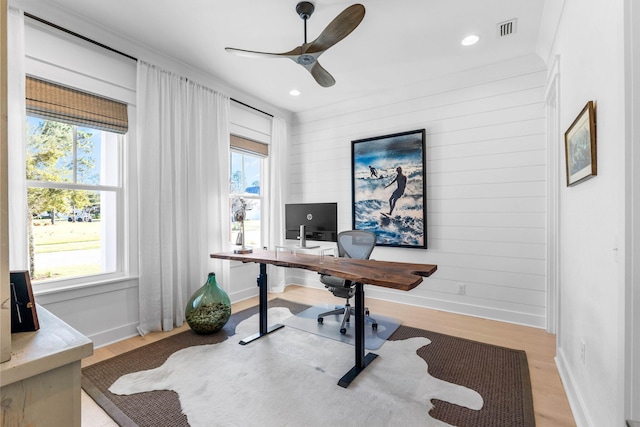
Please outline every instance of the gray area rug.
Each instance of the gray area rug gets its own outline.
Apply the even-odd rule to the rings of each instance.
[[[342,315],[331,315],[324,317],[323,323],[318,323],[317,318],[318,314],[333,310],[336,306],[324,304],[326,305],[316,305],[305,310],[283,321],[284,325],[352,345],[355,343],[355,318],[351,316],[350,322],[346,323],[345,327],[347,331],[344,335],[340,333],[340,328],[342,320]],[[384,316],[371,313],[371,317],[376,320],[378,327],[374,330],[370,322],[365,322],[365,348],[371,350],[375,350],[381,347],[384,343],[396,330],[400,324],[398,320]]]
[[[407,353],[391,355],[386,344],[377,352],[381,356],[367,369],[361,379],[372,380],[382,372],[376,362],[405,357],[413,366],[416,355],[424,373],[437,382],[447,382],[479,394],[483,402],[481,409],[473,409],[455,403],[448,397],[429,396],[424,404],[424,419],[406,421],[401,425],[497,427],[527,427],[535,425],[530,381],[526,355],[523,351],[494,346],[400,325],[388,342],[424,339],[430,343]],[[260,359],[269,342],[275,350],[278,340],[264,340],[263,348],[237,345],[244,333],[235,334],[236,326],[257,312],[257,307],[234,314],[223,330],[213,335],[203,336],[187,331],[93,365],[83,369],[82,383],[85,390],[121,426],[189,426],[181,400],[181,394],[171,390],[160,390],[124,395],[113,394],[108,390],[116,381],[131,373],[166,372],[157,380],[162,381],[167,372],[168,360],[175,353],[193,346],[207,347],[211,344],[229,342],[231,349],[250,349],[254,354],[250,360]],[[379,411],[388,419],[378,418],[366,425],[399,425],[388,420],[401,420],[404,414],[403,405],[410,404],[412,392],[410,388],[416,378],[407,378],[400,381],[400,392],[389,390],[383,399],[371,403],[371,409],[363,406],[360,411],[349,411],[348,422],[341,424],[360,426],[372,412]],[[257,425],[266,426],[282,425],[281,412],[286,407],[297,409],[307,404],[320,414],[333,410],[313,395],[313,384],[299,379],[304,387],[292,398],[281,401],[284,405],[266,407],[269,415],[263,417]],[[225,394],[232,393],[249,411],[268,401],[266,396],[277,389],[277,382],[263,390],[264,398],[249,397],[253,391],[234,387],[235,380],[219,383],[216,392]],[[313,350],[292,346],[281,349],[287,354],[297,351],[289,364],[305,363],[314,357]],[[286,307],[292,313],[298,313],[310,307],[282,300],[270,301],[270,307]],[[204,374],[226,362],[207,355],[206,362],[196,364]],[[366,392],[356,387],[368,383],[359,379],[346,390],[332,384],[330,390],[345,390],[347,397]],[[199,405],[206,411],[214,411],[219,402],[215,395],[210,395],[205,405]],[[352,350],[348,350],[348,357],[341,356],[337,359],[351,365]],[[251,353],[239,351],[239,359],[247,360]],[[252,425],[225,422],[217,425]],[[275,337],[287,327],[269,336]],[[305,425],[315,425],[313,419]],[[282,379],[288,375],[284,369]]]

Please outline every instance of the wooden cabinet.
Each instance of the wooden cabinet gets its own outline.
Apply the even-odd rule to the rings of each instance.
[[[0,406],[2,426],[81,426],[81,359],[93,354],[93,343],[86,337],[40,306],[37,309],[41,328],[37,331],[12,334],[11,357],[9,361],[0,364]]]

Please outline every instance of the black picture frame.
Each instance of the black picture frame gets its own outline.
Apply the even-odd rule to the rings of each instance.
[[[425,129],[411,131],[380,136],[352,141],[352,229],[373,231],[377,236],[376,246],[382,246],[427,249],[426,173]]]
[[[27,271],[12,271],[10,275],[11,309],[11,333],[22,332],[36,331],[40,328],[37,314],[35,301],[32,289],[29,272]]]

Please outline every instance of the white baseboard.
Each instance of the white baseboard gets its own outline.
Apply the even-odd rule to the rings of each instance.
[[[573,375],[564,353],[564,352],[561,348],[557,348],[557,352],[555,360],[557,368],[571,408],[577,427],[591,427],[594,425],[591,420],[586,408],[584,401],[575,380],[575,376]]]
[[[546,320],[544,316],[539,316],[526,313],[503,310],[493,308],[442,300],[431,298],[422,297],[410,292],[404,292],[386,288],[365,285],[365,290],[366,298],[372,298],[409,305],[476,317],[532,327],[546,329]],[[304,275],[292,275],[287,277],[287,282],[291,284],[297,284],[311,288],[318,289],[325,289],[319,281],[309,280]]]
[[[92,340],[94,345],[94,349],[102,347],[139,335],[137,329],[138,323],[133,323],[131,324],[123,325],[119,327],[94,334],[88,336],[88,338]]]
[[[257,296],[259,293],[259,288],[256,286],[248,289],[244,289],[239,291],[228,294],[229,297],[232,303],[234,303],[248,299]]]
[[[539,316],[526,313],[504,310],[495,308],[442,300],[420,296],[410,293],[372,286],[373,287],[365,287],[366,297],[380,299],[386,301],[399,303],[470,316],[484,319],[493,320],[537,328],[546,329],[546,320],[544,316]]]

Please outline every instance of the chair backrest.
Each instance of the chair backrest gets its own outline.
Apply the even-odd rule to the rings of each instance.
[[[339,257],[345,257],[359,259],[368,259],[375,246],[377,238],[375,234],[369,231],[361,230],[347,230],[339,233],[337,239]]]

